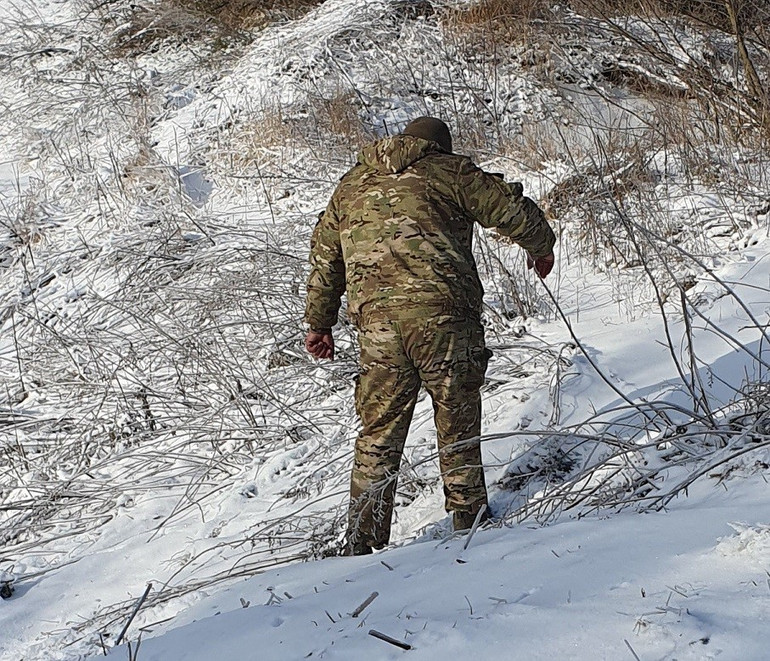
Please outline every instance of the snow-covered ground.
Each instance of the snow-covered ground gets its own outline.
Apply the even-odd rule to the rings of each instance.
[[[207,596],[172,623],[160,626],[141,646],[138,658],[147,660],[227,658],[302,659],[400,659],[405,652],[368,634],[373,629],[412,646],[408,657],[437,660],[470,653],[488,659],[632,659],[634,653],[643,659],[763,659],[766,655],[770,594],[766,570],[770,544],[770,529],[765,523],[770,513],[762,479],[754,478],[723,493],[702,489],[664,514],[626,514],[606,519],[564,520],[546,528],[526,527],[478,532],[466,550],[463,538],[439,542],[426,540],[364,558],[332,559],[275,570]],[[377,597],[359,616],[352,617],[358,606],[376,591]],[[116,648],[108,658],[124,659],[127,651]]]
[[[492,55],[432,13],[444,5],[390,0],[328,0],[300,19],[266,27],[249,44],[168,40],[145,50],[126,47],[128,4],[22,0],[0,6],[0,98],[4,111],[0,150],[0,586],[14,593],[0,602],[0,659],[32,661],[97,657],[151,659],[445,658],[454,653],[494,659],[767,659],[770,614],[770,502],[765,475],[770,464],[767,328],[770,305],[770,192],[766,152],[751,145],[722,142],[693,127],[696,154],[651,100],[601,79],[608,69],[634,72],[673,89],[700,59],[731,77],[729,35],[660,22],[651,42],[672,56],[650,62],[633,45],[650,36],[651,21],[630,18],[610,48],[601,24],[568,12],[559,16],[564,30],[579,29],[583,41],[565,38],[543,59],[535,36]],[[396,130],[410,117],[427,113],[445,116],[456,131],[458,149],[524,185],[550,211],[560,238],[555,272],[542,284],[525,271],[519,249],[479,232],[476,252],[485,284],[487,340],[494,353],[484,388],[484,458],[495,524],[466,537],[453,536],[441,504],[430,401],[419,401],[402,470],[392,547],[365,558],[333,558],[343,531],[348,473],[357,424],[351,403],[356,341],[348,323],[340,325],[338,360],[316,363],[302,350],[301,310],[309,236],[317,215],[362,140]],[[372,629],[411,646],[408,651],[370,635]]]

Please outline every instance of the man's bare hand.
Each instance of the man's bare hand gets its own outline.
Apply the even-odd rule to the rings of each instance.
[[[314,357],[320,359],[328,359],[333,360],[334,356],[334,343],[331,331],[327,332],[316,332],[311,330],[307,333],[305,341],[305,348]]]
[[[548,255],[534,259],[528,252],[527,257],[527,268],[531,270],[534,266],[536,272],[540,278],[545,279],[550,274],[555,262],[555,257],[552,251]]]

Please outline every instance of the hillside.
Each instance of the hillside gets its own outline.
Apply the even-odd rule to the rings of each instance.
[[[96,657],[154,659],[440,658],[473,651],[492,659],[765,659],[770,600],[770,553],[768,337],[770,192],[770,6],[766,3],[611,2],[346,0],[266,2],[252,0],[20,0],[0,6],[0,145],[0,659],[31,661]],[[556,270],[545,282],[528,273],[520,249],[491,232],[478,231],[474,248],[486,291],[484,321],[493,356],[484,388],[483,454],[495,523],[468,537],[454,536],[442,505],[430,401],[424,394],[418,404],[401,472],[392,547],[367,558],[339,558],[356,419],[352,403],[356,337],[343,311],[336,361],[315,361],[304,352],[302,317],[309,240],[316,218],[361,145],[425,114],[441,116],[454,130],[456,150],[523,186],[546,210],[558,236]],[[368,635],[371,628],[410,644],[409,652]],[[150,582],[149,589],[120,644],[115,644]],[[375,590],[379,594],[355,619],[350,614]]]

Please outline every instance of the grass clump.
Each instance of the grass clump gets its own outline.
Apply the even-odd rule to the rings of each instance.
[[[173,43],[189,45],[206,43],[209,49],[218,50],[249,41],[253,33],[274,23],[297,19],[319,4],[321,0],[157,0],[144,4],[138,4],[124,0],[109,0],[95,4],[91,9],[99,14],[107,25],[113,29],[112,40],[113,48],[120,54],[134,55],[158,50],[163,43]]]

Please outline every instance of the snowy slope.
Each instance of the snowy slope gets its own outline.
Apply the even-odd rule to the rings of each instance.
[[[84,2],[24,1],[0,8],[4,125],[0,131],[0,270],[0,580],[16,591],[0,603],[0,659],[125,658],[142,639],[137,659],[257,658],[439,658],[472,651],[492,659],[765,658],[770,590],[770,516],[764,473],[770,463],[767,435],[768,190],[763,152],[708,144],[695,177],[690,153],[652,143],[649,102],[623,89],[606,96],[597,82],[607,55],[600,25],[568,13],[563,25],[580,25],[586,43],[560,52],[558,85],[544,84],[535,45],[515,45],[501,57],[489,57],[437,23],[432,8],[396,0],[328,0],[303,18],[257,31],[252,42],[220,50],[170,39],[151,51],[127,54],[113,45],[124,29]],[[476,247],[487,294],[485,321],[493,357],[484,389],[484,457],[496,525],[467,539],[451,537],[438,481],[430,403],[424,396],[417,407],[400,484],[392,548],[367,558],[332,558],[341,538],[356,419],[351,405],[356,343],[348,323],[341,324],[339,358],[316,364],[302,350],[301,310],[308,240],[316,216],[360,143],[425,112],[449,118],[461,149],[525,187],[552,210],[560,237],[556,271],[544,284],[527,275],[519,249],[480,232]],[[728,37],[682,30],[660,41],[674,52],[670,70],[646,68],[677,86],[677,67],[732,46]],[[148,583],[153,583],[122,644],[110,651]],[[368,635],[372,628],[414,646],[409,653]],[[619,49],[616,60],[630,68],[647,66]],[[357,619],[349,614],[376,590],[378,595]],[[642,36],[648,25],[631,21],[627,30]]]
[[[767,647],[766,622],[770,605],[766,571],[770,534],[766,524],[739,524],[743,520],[766,522],[770,511],[757,478],[725,494],[696,493],[697,503],[679,503],[668,514],[623,515],[604,520],[563,521],[547,528],[522,527],[479,532],[465,551],[462,538],[441,543],[426,541],[366,558],[334,559],[277,570],[235,585],[196,604],[167,631],[163,625],[141,644],[138,658],[151,660],[224,658],[303,659],[396,659],[406,652],[367,634],[373,628],[413,647],[406,658],[439,659],[471,653],[490,659],[632,659],[634,651],[640,658],[709,659],[764,659]],[[350,616],[374,591],[379,595],[357,618]],[[125,649],[115,649],[107,658],[125,659]]]

